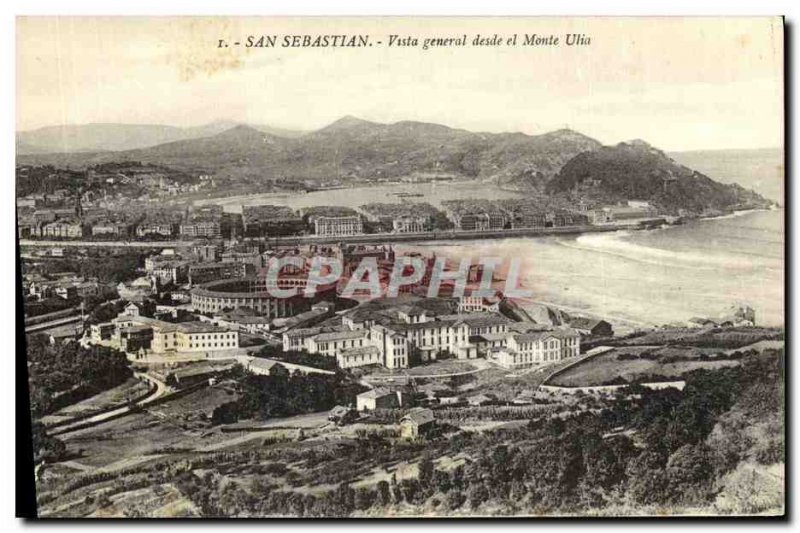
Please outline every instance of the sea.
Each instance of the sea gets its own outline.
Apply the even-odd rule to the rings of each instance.
[[[512,258],[519,258],[522,268],[518,286],[530,292],[529,302],[545,304],[571,313],[605,318],[620,332],[655,326],[682,323],[693,317],[715,318],[727,313],[732,306],[746,304],[755,309],[758,325],[784,326],[784,210],[741,212],[716,218],[692,221],[684,225],[646,230],[621,231],[568,236],[423,243],[413,246],[416,250],[432,252],[455,260],[467,257],[475,261],[482,257],[495,257],[509,265]]]
[[[683,225],[646,230],[610,232],[568,236],[476,241],[427,243],[416,246],[452,258],[498,257],[507,263],[512,258],[519,258],[523,265],[520,286],[532,292],[530,300],[574,313],[604,318],[622,332],[639,328],[682,323],[693,317],[719,318],[736,305],[748,305],[755,309],[757,324],[768,326],[783,326],[785,313],[784,209],[739,212],[714,218],[691,221]],[[783,205],[783,154],[781,150],[725,150],[670,154],[676,160],[725,183],[735,182]]]

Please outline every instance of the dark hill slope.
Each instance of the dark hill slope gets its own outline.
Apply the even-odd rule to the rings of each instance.
[[[769,202],[754,192],[735,184],[721,184],[698,172],[678,164],[662,152],[641,141],[634,141],[579,154],[565,164],[545,189],[550,193],[563,193],[576,190],[602,203],[614,203],[631,199],[647,200],[667,211],[674,212],[681,208],[695,212],[711,210],[727,210],[738,207],[767,207]]]

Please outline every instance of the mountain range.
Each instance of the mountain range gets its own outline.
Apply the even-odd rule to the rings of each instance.
[[[100,163],[134,161],[163,165],[178,169],[210,171],[233,180],[245,179],[252,183],[277,178],[322,182],[371,179],[393,179],[411,175],[446,175],[490,181],[504,188],[539,193],[565,193],[582,186],[589,176],[601,186],[586,193],[607,201],[635,198],[666,202],[673,208],[682,202],[695,206],[717,208],[756,201],[760,199],[734,184],[721,184],[674,161],[671,157],[640,140],[611,147],[573,130],[563,129],[539,135],[473,132],[431,123],[408,121],[383,124],[346,116],[316,131],[304,132],[220,121],[195,128],[109,124],[55,127],[17,133],[17,164],[50,165],[80,169]],[[669,194],[664,194],[664,177],[674,177]]]
[[[137,161],[161,164],[186,169],[201,168],[223,174],[254,177],[279,177],[319,180],[354,177],[393,178],[415,173],[433,173],[494,180],[504,185],[521,188],[541,188],[566,162],[579,153],[601,147],[599,142],[572,130],[560,130],[535,136],[518,133],[477,133],[430,123],[407,121],[383,124],[347,116],[321,129],[306,133],[240,124],[215,124],[197,128],[100,124],[46,128],[19,133],[17,139],[18,164],[50,164],[61,167],[79,168],[114,161]]]
[[[234,121],[216,121],[205,125],[190,127],[180,127],[164,125],[99,123],[80,125],[66,125],[48,126],[32,130],[17,132],[17,155],[25,155],[47,153],[98,152],[109,151],[124,151],[145,148],[175,141],[200,138],[215,135],[242,124]],[[261,132],[288,137],[294,137],[304,134],[300,131],[273,127],[265,125],[252,125],[251,127]]]

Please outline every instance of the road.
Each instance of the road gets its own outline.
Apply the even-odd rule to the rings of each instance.
[[[51,321],[34,324],[25,327],[25,333],[32,333],[49,329],[81,321],[82,319],[81,315],[74,316],[70,316],[57,319]]]
[[[19,242],[20,247],[56,247],[60,248],[67,247],[86,247],[93,248],[112,247],[135,248],[163,248],[186,247],[192,246],[193,242],[189,241],[94,241],[72,240],[43,240],[21,239]]]
[[[324,411],[314,413],[283,418],[277,418],[258,424],[259,430],[243,433],[235,433],[228,439],[211,444],[206,446],[195,448],[195,452],[210,452],[242,444],[258,438],[262,438],[277,430],[286,429],[309,430],[318,429],[328,424],[328,411]]]
[[[127,405],[108,411],[103,412],[90,417],[77,420],[73,423],[61,426],[51,434],[58,435],[68,433],[82,428],[87,424],[96,425],[108,420],[113,419],[122,415],[132,412],[132,406]],[[135,377],[144,379],[155,385],[155,391],[147,397],[135,403],[136,408],[143,407],[155,401],[171,391],[171,389],[163,382],[145,373],[138,373],[134,372]]]

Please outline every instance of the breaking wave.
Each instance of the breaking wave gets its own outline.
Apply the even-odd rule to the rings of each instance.
[[[639,245],[626,240],[632,233],[624,230],[612,233],[583,235],[572,241],[563,240],[559,243],[571,248],[605,254],[643,263],[666,267],[689,268],[708,270],[713,270],[721,268],[750,269],[755,267],[753,261],[745,258],[727,254],[711,254],[699,251],[668,250]]]

